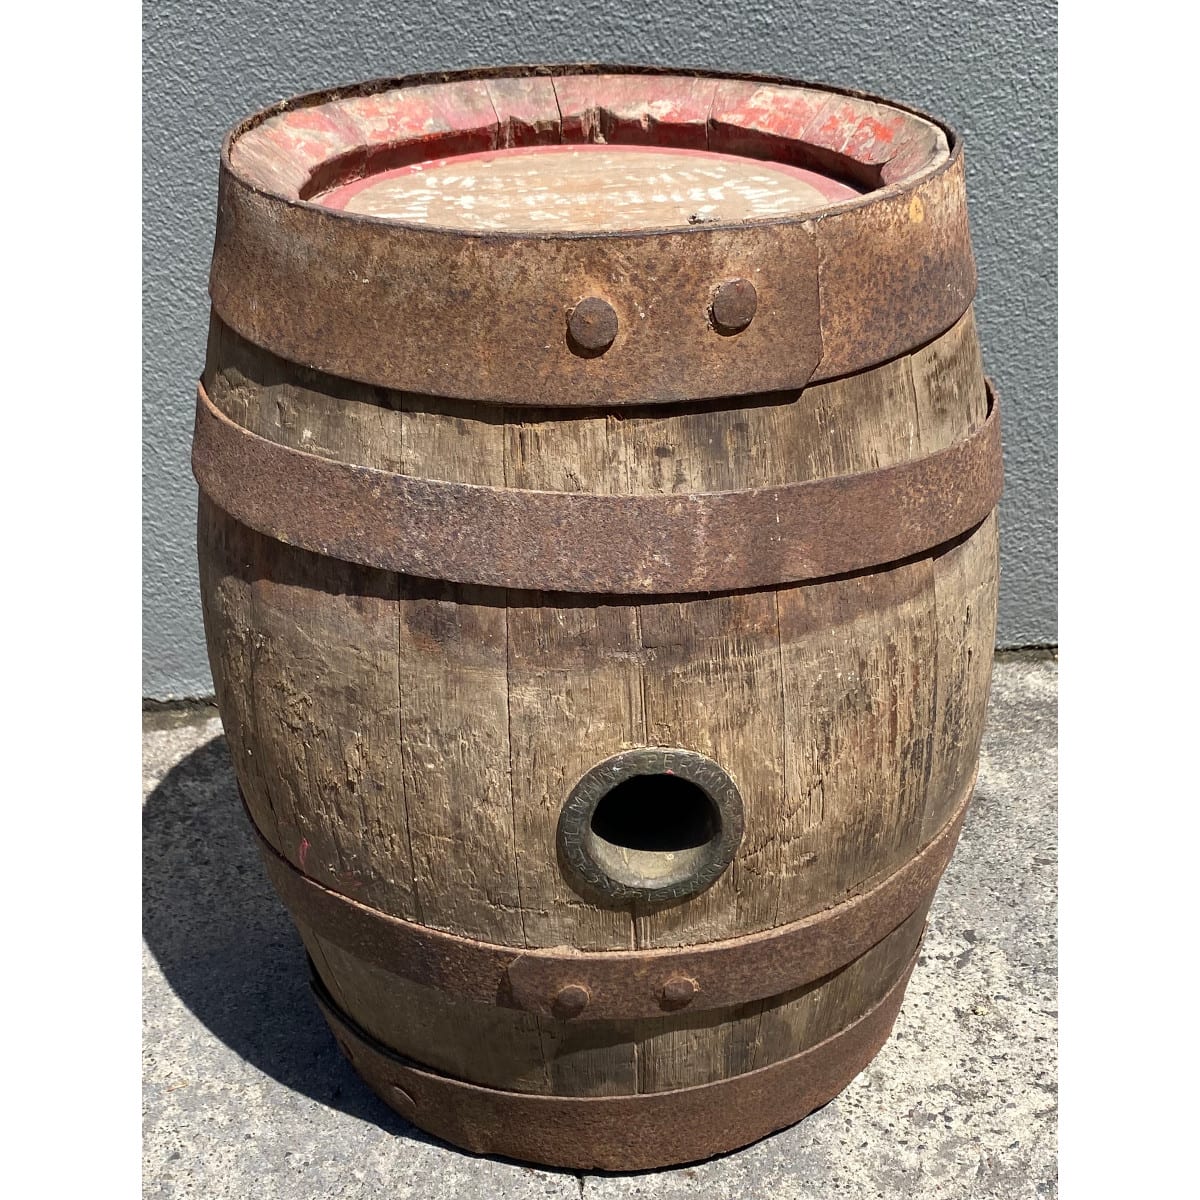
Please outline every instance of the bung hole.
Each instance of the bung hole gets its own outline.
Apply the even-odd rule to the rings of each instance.
[[[568,882],[589,901],[624,905],[629,902],[678,903],[707,889],[730,866],[743,835],[743,804],[733,780],[716,762],[691,750],[669,747],[642,747],[621,752],[597,764],[581,778],[567,798],[560,813],[556,842],[560,866]]]
[[[697,785],[676,775],[648,774],[634,776],[619,783],[602,797],[593,812],[590,825],[593,835],[611,846],[627,850],[647,852],[679,852],[701,848],[714,839],[720,832],[720,813],[710,797]]]

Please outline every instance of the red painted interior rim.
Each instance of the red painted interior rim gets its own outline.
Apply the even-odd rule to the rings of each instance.
[[[301,205],[356,181],[415,163],[531,143],[505,142],[506,96],[525,87],[530,93],[527,127],[540,144],[645,145],[649,123],[658,149],[698,149],[768,161],[774,166],[798,166],[850,184],[859,194],[910,183],[943,166],[956,148],[954,134],[923,114],[885,100],[833,87],[774,77],[646,68],[565,66],[497,68],[372,82],[292,98],[250,117],[227,135],[222,165],[255,190]],[[680,110],[650,124],[639,108],[675,104]],[[608,136],[595,136],[595,113],[612,123]],[[831,201],[829,206],[861,202],[863,195]],[[626,141],[622,126],[635,136]]]

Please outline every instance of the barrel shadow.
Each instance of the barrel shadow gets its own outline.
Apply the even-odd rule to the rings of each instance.
[[[143,814],[143,936],[175,994],[217,1038],[264,1073],[296,1092],[401,1136],[433,1144],[440,1144],[403,1120],[369,1091],[342,1057],[310,993],[304,948],[267,880],[241,806],[225,738],[219,736],[186,757],[168,773],[147,800]]]

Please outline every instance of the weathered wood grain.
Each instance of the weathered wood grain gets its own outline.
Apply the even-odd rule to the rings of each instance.
[[[523,917],[516,863],[509,746],[506,613],[502,592],[403,578],[400,593],[400,719],[397,738],[403,754],[405,791],[410,798],[409,827],[421,921],[432,926],[503,944],[524,945]]]
[[[551,79],[545,76],[526,76],[522,77],[490,79],[483,81],[499,122],[499,145],[507,147],[560,142],[560,116]]]
[[[997,521],[994,513],[970,536],[931,555],[937,628],[936,653],[936,709],[931,730],[932,757],[921,838],[926,841],[946,820],[955,795],[961,790],[976,762],[988,696],[997,611],[998,565]],[[912,372],[922,451],[926,453],[976,430],[988,414],[983,370],[973,310],[969,310],[947,334],[907,358]]]
[[[297,867],[327,886],[394,915],[417,918],[406,805],[397,730],[400,704],[396,667],[397,620],[395,576],[352,565],[325,563],[319,557],[263,539],[260,574],[254,583],[256,633],[260,644],[253,684],[259,749],[268,796],[279,820],[280,852]]]
[[[279,824],[266,786],[262,756],[258,746],[258,724],[253,691],[258,640],[253,597],[253,582],[258,545],[257,534],[229,519],[201,493],[198,514],[199,571],[204,627],[218,705],[235,770],[253,821],[276,850],[281,846]]]
[[[484,940],[520,946],[524,944],[524,918],[516,860],[509,725],[507,608],[503,591],[400,577],[400,726],[406,793],[416,798],[410,808],[410,834],[423,922]],[[482,420],[468,427],[453,412],[428,414],[414,423],[408,405],[402,405],[404,471],[419,472],[436,448],[448,479],[465,475],[492,486],[504,486],[504,427]]]
[[[997,515],[993,513],[969,538],[944,550],[934,558],[934,585],[938,632],[936,665],[938,686],[932,737],[933,759],[923,827],[924,841],[945,823],[955,790],[963,788],[978,758],[990,686],[992,656],[995,648],[999,562]]]

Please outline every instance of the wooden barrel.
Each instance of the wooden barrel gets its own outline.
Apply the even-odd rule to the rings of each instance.
[[[775,79],[638,68],[505,68],[377,82],[288,100],[240,124],[223,145],[208,357],[199,394],[193,461],[201,492],[198,539],[207,644],[229,748],[267,868],[308,949],[317,998],[345,1055],[385,1101],[415,1124],[468,1149],[574,1168],[638,1169],[700,1159],[793,1123],[843,1089],[887,1039],[972,790],[995,637],[1000,456],[996,403],[981,372],[960,141],[940,123],[885,100]]]

